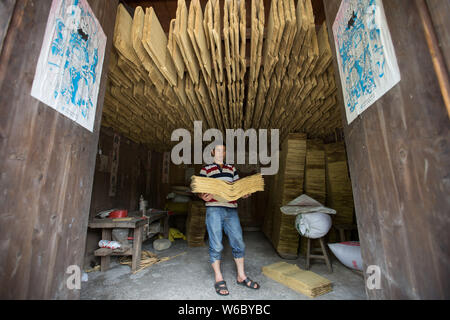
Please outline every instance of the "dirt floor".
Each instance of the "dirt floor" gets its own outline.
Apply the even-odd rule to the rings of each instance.
[[[227,283],[230,294],[225,297],[217,295],[214,289],[214,280],[213,271],[208,261],[208,247],[189,248],[184,240],[178,239],[173,242],[171,248],[160,252],[154,251],[152,246],[153,238],[143,243],[143,249],[158,253],[158,257],[174,256],[180,253],[187,252],[173,259],[149,267],[135,274],[131,274],[129,266],[119,264],[116,257],[111,258],[111,268],[106,272],[88,272],[88,282],[82,282],[81,300],[111,299],[192,300],[211,300],[215,299],[248,300],[256,299],[261,300],[309,300],[312,299],[287,287],[269,278],[262,274],[262,267],[280,261],[296,264],[301,268],[305,269],[305,258],[300,257],[296,260],[284,260],[278,256],[272,246],[262,232],[244,232],[244,240],[246,244],[246,258],[245,263],[247,276],[256,281],[262,286],[259,290],[253,290],[236,285],[236,270],[228,240],[224,236],[224,250],[222,254],[222,270],[224,278]],[[329,273],[325,263],[320,260],[313,260],[310,270],[328,279],[333,282],[333,291],[327,294],[315,298],[315,300],[330,299],[360,300],[366,298],[364,278],[344,266],[339,261],[332,259],[333,272]]]

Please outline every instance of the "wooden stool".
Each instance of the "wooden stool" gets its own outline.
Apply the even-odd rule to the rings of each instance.
[[[320,248],[315,248],[311,246],[311,240],[313,239],[308,238],[307,240],[307,244],[306,265],[306,269],[309,270],[310,268],[310,259],[312,258],[325,260],[325,262],[327,266],[330,273],[332,273],[332,268],[331,264],[325,245],[323,237],[318,239],[320,244]],[[313,254],[316,253],[322,253],[321,255],[317,254]]]

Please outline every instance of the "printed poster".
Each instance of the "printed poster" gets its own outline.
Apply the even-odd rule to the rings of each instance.
[[[347,120],[349,124],[358,116],[400,81],[400,74],[395,53],[381,0],[343,0],[340,7],[333,25],[333,32],[337,54],[337,58],[342,86]]]
[[[94,124],[100,82],[107,38],[94,14],[86,0],[53,0],[47,24],[44,38],[35,74],[31,95],[79,124],[92,132]]]

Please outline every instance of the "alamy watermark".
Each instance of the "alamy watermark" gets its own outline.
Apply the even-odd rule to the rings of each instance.
[[[379,266],[377,265],[369,265],[367,268],[366,273],[368,276],[366,281],[366,285],[369,290],[377,289],[381,289],[381,270]]]
[[[66,281],[66,285],[69,290],[74,290],[74,289],[78,290],[81,289],[81,268],[77,265],[69,265],[66,270],[66,274],[69,274]]]
[[[226,163],[234,164],[235,156],[235,140],[237,140],[236,150],[237,154],[237,164],[246,164],[246,141],[248,138],[248,164],[258,164],[258,157],[260,165],[268,165],[270,166],[261,168],[261,175],[272,175],[277,174],[279,167],[279,129],[270,129],[270,156],[268,153],[268,129],[249,129],[245,131],[242,129],[226,129]],[[203,164],[201,163],[212,164],[214,161],[211,151],[218,145],[224,145],[223,133],[217,129],[208,129],[203,134],[202,125],[202,121],[194,121],[194,147],[192,152],[192,140],[191,134],[187,129],[180,128],[173,131],[171,137],[171,141],[181,141],[172,148],[171,157],[172,162],[176,165],[185,164]],[[203,142],[211,142],[212,142],[202,150]]]

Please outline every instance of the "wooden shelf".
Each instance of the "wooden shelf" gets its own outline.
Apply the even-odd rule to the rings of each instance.
[[[101,248],[94,251],[94,255],[103,257],[106,256],[125,256],[132,255],[132,248],[130,248],[124,251],[117,251],[107,248]]]

